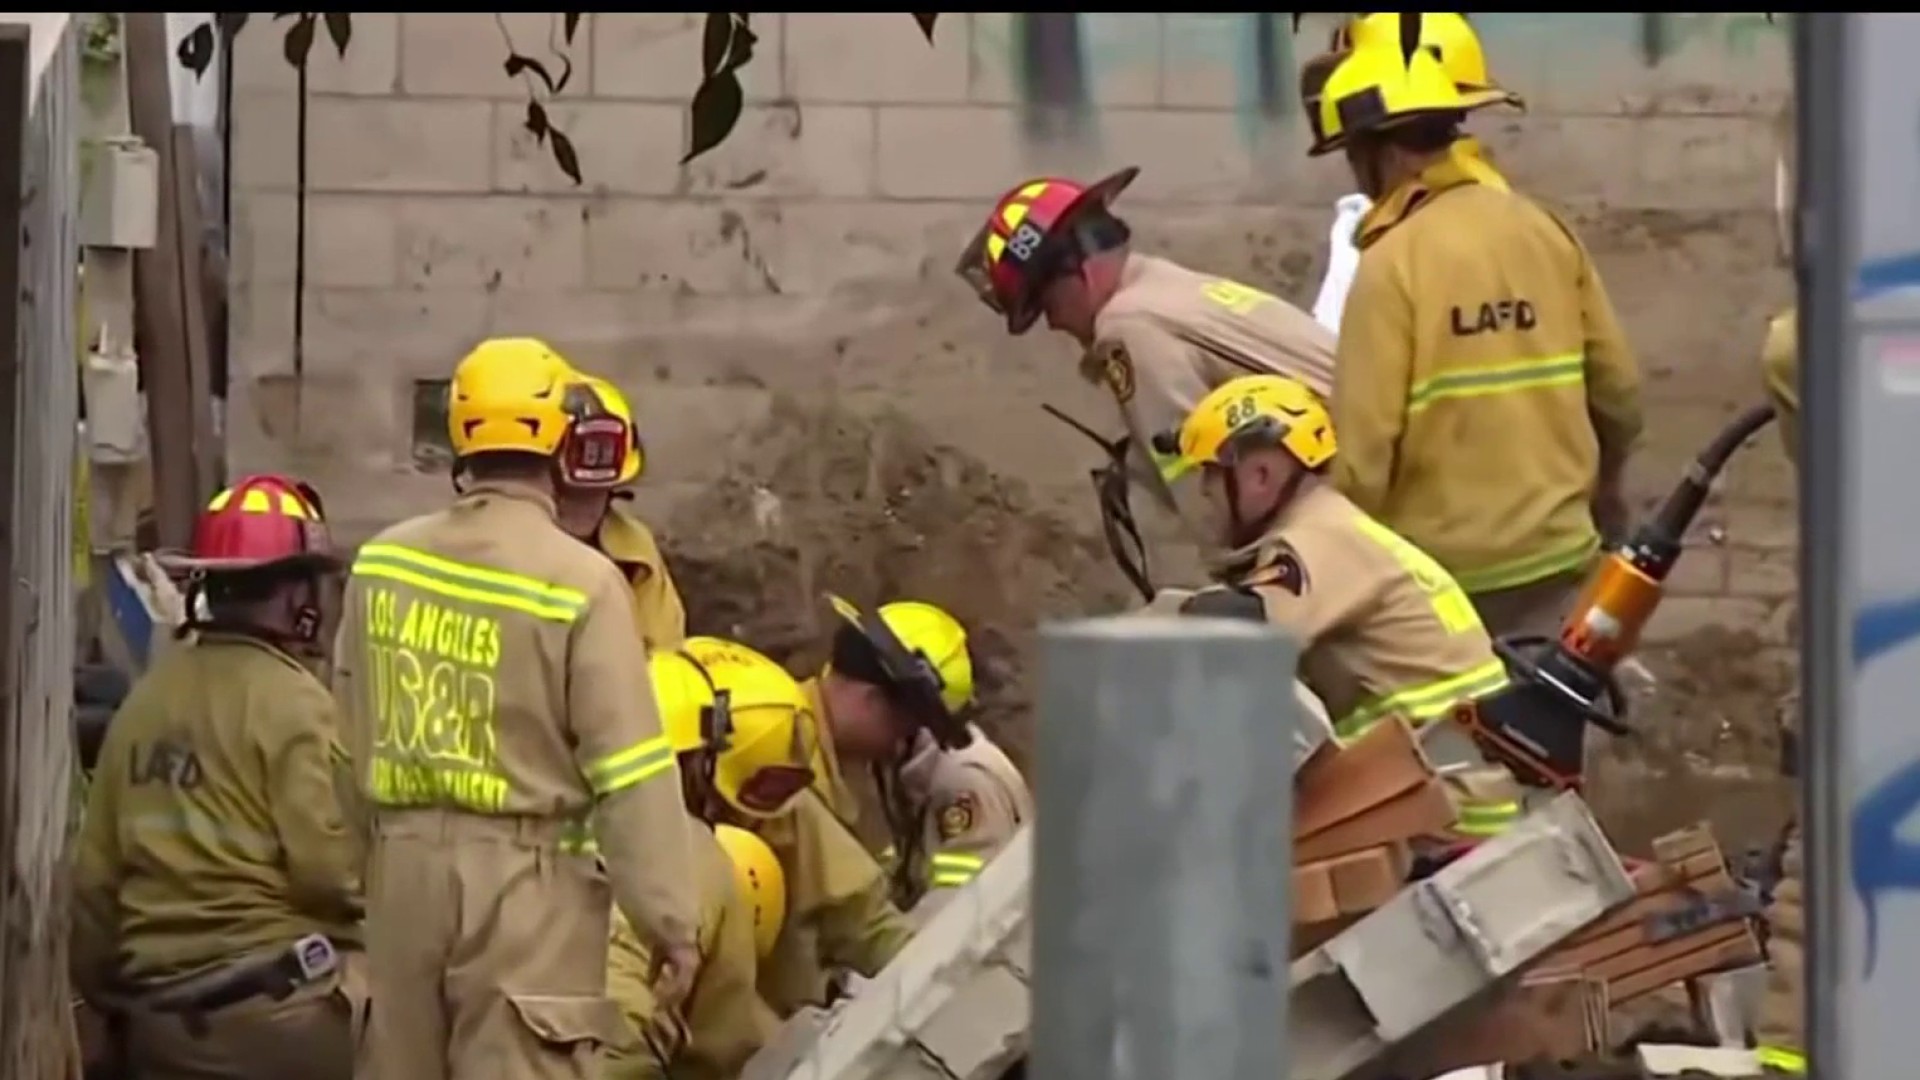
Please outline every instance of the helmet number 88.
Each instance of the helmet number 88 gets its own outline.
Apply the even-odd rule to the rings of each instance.
[[[1258,417],[1257,403],[1252,395],[1247,395],[1227,403],[1224,416],[1226,425],[1231,429],[1251,422]]]
[[[1007,240],[1007,250],[1017,261],[1024,262],[1029,261],[1044,239],[1042,233],[1029,221],[1024,221]]]

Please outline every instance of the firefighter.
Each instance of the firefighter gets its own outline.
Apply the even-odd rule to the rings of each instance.
[[[333,698],[300,660],[317,652],[324,578],[340,570],[312,488],[281,476],[256,474],[217,495],[196,522],[190,556],[164,563],[190,575],[180,645],[161,652],[124,701],[105,735],[75,856],[74,983],[97,1010],[124,1017],[124,1055],[140,1077],[252,1078],[266,1076],[342,1080],[352,1077],[366,1006],[359,852]]]
[[[1115,454],[1120,468],[1108,469],[1101,502],[1117,561],[1138,590],[1150,596],[1143,555],[1123,555],[1113,530],[1125,533],[1137,549],[1141,544],[1125,499],[1128,472],[1143,483],[1164,508],[1176,511],[1196,541],[1204,537],[1204,523],[1192,498],[1172,489],[1151,449],[1152,434],[1175,427],[1208,390],[1239,374],[1269,372],[1291,376],[1325,396],[1332,388],[1334,338],[1306,312],[1263,291],[1132,250],[1130,226],[1110,210],[1113,201],[1140,171],[1130,167],[1089,186],[1056,177],[1027,180],[1001,197],[964,252],[956,269],[986,306],[1004,318],[1009,334],[1024,334],[1044,313],[1048,327],[1072,337],[1081,348],[1080,374],[1110,391],[1128,433]]]
[[[1163,446],[1183,470],[1196,472],[1221,545],[1235,553],[1217,568],[1218,586],[1193,594],[1181,606],[1189,614],[1266,620],[1288,628],[1300,644],[1299,676],[1325,703],[1340,737],[1353,738],[1384,717],[1397,716],[1421,730],[1436,766],[1462,766],[1447,773],[1460,809],[1458,832],[1478,838],[1500,832],[1520,814],[1519,785],[1502,769],[1485,765],[1468,737],[1451,724],[1433,728],[1457,703],[1501,691],[1509,681],[1483,624],[1461,587],[1428,555],[1355,506],[1326,479],[1336,457],[1335,427],[1323,405],[1299,382],[1276,376],[1251,376],[1231,381],[1207,396]]]
[[[1805,1051],[1805,936],[1803,847],[1799,816],[1796,812],[1782,839],[1779,877],[1766,912],[1768,927],[1768,976],[1760,1007],[1757,1056],[1768,1073],[1804,1075],[1807,1070]],[[1791,305],[1770,322],[1761,357],[1765,385],[1776,406],[1776,419],[1787,455],[1797,468],[1799,441],[1799,368],[1797,308]],[[1780,253],[1783,261],[1790,260],[1793,249],[1794,115],[1791,100],[1777,120],[1776,205],[1780,230]],[[1783,736],[1783,764],[1788,775],[1797,778],[1798,755],[1794,750],[1799,707],[1797,696],[1782,710],[1787,729]]]
[[[689,822],[678,797],[677,769],[640,666],[627,583],[609,562],[568,536],[555,522],[554,491],[620,470],[631,438],[617,419],[595,415],[573,368],[545,343],[528,337],[484,341],[457,366],[450,391],[449,430],[465,488],[450,508],[394,525],[360,548],[349,579],[337,650],[336,691],[349,716],[349,740],[374,815],[367,925],[374,993],[373,1060],[379,1075],[427,1078],[478,1075],[574,1077],[599,1048],[625,1040],[625,1025],[605,991],[610,898],[646,937],[662,970],[655,990],[671,1006],[683,999],[698,963]]]
[[[974,666],[963,626],[935,604],[897,600],[866,614],[839,597],[828,597],[838,620],[829,663],[819,677],[804,684],[819,732],[823,775],[843,818],[850,821],[855,810],[843,782],[842,759],[869,766],[886,816],[890,843],[882,858],[889,866],[894,902],[921,923],[957,888],[966,885],[1033,815],[1031,791],[1010,758],[966,715],[974,703]]]
[[[742,825],[763,839],[776,854],[783,873],[787,902],[782,928],[760,965],[757,982],[763,999],[783,1018],[804,1005],[826,1002],[830,973],[846,969],[871,978],[895,956],[911,936],[911,927],[889,897],[884,872],[853,833],[814,790],[814,762],[820,757],[809,701],[799,685],[776,662],[741,644],[709,637],[692,637],[678,650],[653,654],[650,671],[669,734],[685,765],[689,807],[703,820]]]
[[[638,1037],[634,1046],[617,1047],[602,1067],[604,1080],[733,1080],[774,1031],[778,1021],[759,996],[755,984],[758,959],[770,953],[786,914],[785,879],[776,855],[764,841],[746,829],[722,823],[711,828],[711,843],[696,838],[704,910],[699,933],[701,964],[691,993],[680,1010],[662,1009],[650,986],[651,955],[623,918],[616,917],[609,952],[608,987]]]
[[[1421,13],[1418,45],[1433,54],[1461,93],[1491,91],[1516,108],[1525,109],[1521,97],[1501,88],[1491,77],[1481,43],[1463,13]],[[1336,218],[1329,240],[1328,270],[1312,310],[1315,318],[1337,335],[1340,317],[1359,255],[1353,241],[1357,228],[1373,204],[1365,193],[1343,195],[1336,205]],[[1320,137],[1319,103],[1327,76],[1354,44],[1397,43],[1402,29],[1400,13],[1363,13],[1336,27],[1329,51],[1308,61],[1302,68],[1300,94],[1310,128],[1316,139]],[[1450,158],[1481,183],[1506,191],[1508,181],[1488,162],[1479,140],[1463,133],[1448,148]]]
[[[1313,155],[1343,150],[1362,189],[1377,202],[1359,228],[1361,257],[1343,317],[1332,411],[1343,442],[1334,481],[1356,505],[1437,559],[1468,592],[1493,635],[1553,635],[1602,539],[1627,525],[1620,479],[1641,423],[1638,369],[1585,247],[1559,219],[1518,194],[1484,182],[1452,152],[1465,113],[1505,100],[1497,91],[1461,94],[1429,51],[1363,41],[1328,75]]]
[[[649,650],[675,647],[686,638],[686,611],[668,567],[651,529],[618,503],[632,498],[624,489],[639,479],[645,469],[645,452],[626,396],[608,381],[590,376],[583,379],[599,407],[625,425],[630,437],[624,462],[610,481],[564,485],[557,494],[557,517],[564,530],[610,557],[629,582],[640,636]]]

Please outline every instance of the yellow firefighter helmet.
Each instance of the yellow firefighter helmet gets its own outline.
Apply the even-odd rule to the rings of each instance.
[[[785,874],[776,854],[763,838],[749,830],[726,824],[715,826],[715,834],[732,865],[735,887],[751,908],[756,952],[762,960],[770,954],[782,931],[787,905]]]

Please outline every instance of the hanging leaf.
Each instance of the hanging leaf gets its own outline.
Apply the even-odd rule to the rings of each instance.
[[[246,25],[251,13],[235,12],[222,12],[214,14],[214,23],[222,39],[227,42],[231,42]]]
[[[560,59],[563,65],[562,71],[554,81],[549,93],[557,94],[565,90],[575,69],[570,58],[560,53]]]
[[[563,36],[565,43],[571,46],[574,41],[583,13],[563,13]]]
[[[551,129],[546,110],[538,101],[529,101],[523,127],[535,137],[537,143],[544,142]]]
[[[304,68],[314,41],[317,18],[311,14],[301,14],[285,36],[283,51],[286,61],[296,68]]]
[[[726,70],[737,72],[753,58],[758,36],[750,27],[750,16],[746,14],[739,14],[735,21],[729,43]]]
[[[214,29],[212,23],[202,23],[181,39],[175,53],[181,65],[194,74],[196,78],[203,76],[208,69],[214,56],[215,42]]]
[[[735,25],[731,13],[707,13],[703,31],[702,57],[704,74],[710,78],[722,71],[726,65]]]
[[[929,44],[933,44],[933,36],[936,22],[939,18],[939,13],[912,13],[913,17]]]
[[[1420,13],[1401,13],[1399,20],[1399,34],[1401,50],[1404,64],[1410,65],[1415,53],[1419,50],[1422,33],[1422,19]]]
[[[1300,28],[1303,16],[1303,13],[1290,13],[1291,27],[1293,32],[1297,34]]]
[[[684,165],[720,144],[736,126],[743,110],[743,91],[737,77],[729,71],[709,77],[697,89],[690,107],[690,148],[680,162]]]
[[[555,81],[544,65],[537,59],[515,53],[508,56],[504,64],[505,70],[509,77],[516,77],[525,72],[530,72],[542,82],[550,94],[556,91]]]
[[[550,133],[550,148],[554,161],[563,173],[569,177],[576,187],[583,182],[577,155],[569,137],[563,131],[553,130]]]
[[[344,58],[352,36],[352,17],[351,13],[327,12],[324,16],[327,32],[340,57]]]

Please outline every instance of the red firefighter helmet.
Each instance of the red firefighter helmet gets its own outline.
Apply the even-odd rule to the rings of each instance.
[[[307,484],[281,475],[263,474],[246,476],[212,498],[196,521],[191,550],[186,556],[166,560],[181,569],[210,573],[274,570],[314,573],[336,568],[341,564],[332,547],[317,491]]]
[[[1041,290],[1057,274],[1070,267],[1078,249],[1074,244],[1072,227],[1087,211],[1104,210],[1138,176],[1139,168],[1131,166],[1088,186],[1062,178],[1038,178],[1019,185],[998,200],[985,224],[970,241],[955,269],[985,305],[1006,318],[1009,333],[1018,335],[1030,328],[1039,316]]]

